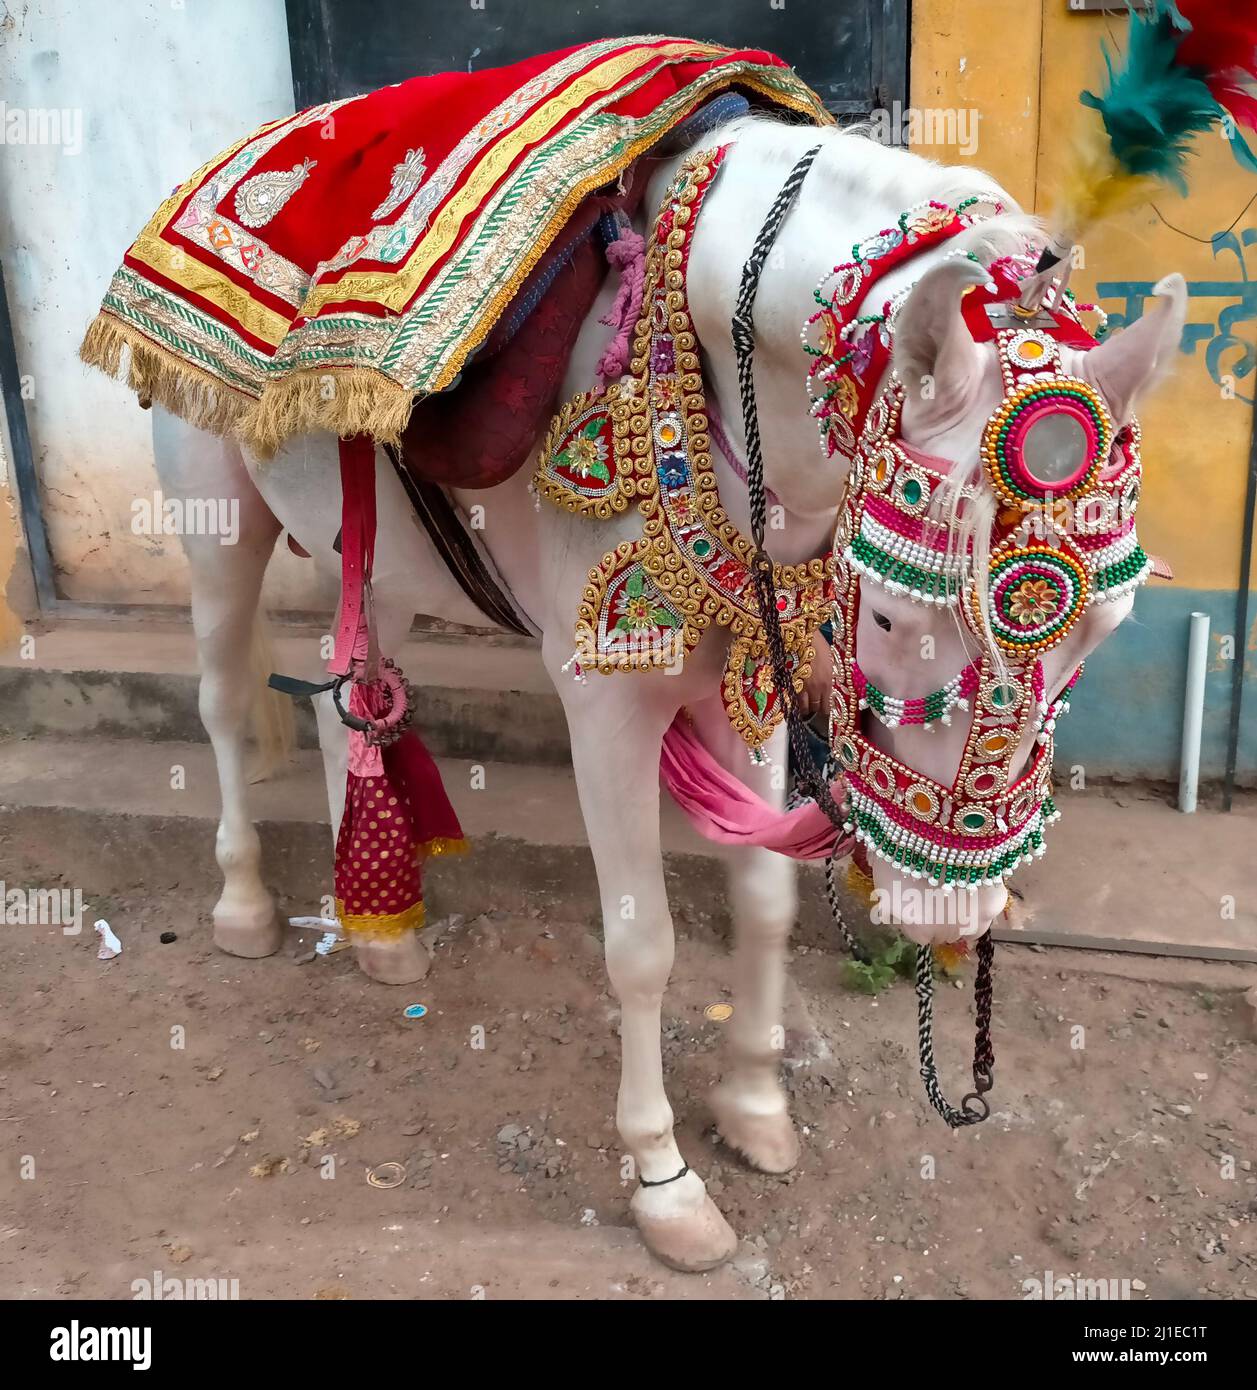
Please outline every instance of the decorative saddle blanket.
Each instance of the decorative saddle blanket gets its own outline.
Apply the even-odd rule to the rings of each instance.
[[[321,105],[271,123],[215,157],[163,202],[127,253],[80,348],[84,360],[117,376],[121,371],[142,400],[156,400],[199,426],[236,436],[265,456],[294,434],[321,428],[398,445],[416,400],[451,387],[497,326],[576,211],[714,94],[733,88],[817,122],[830,120],[817,96],[772,54],[667,37],[607,39],[487,71],[419,77],[366,95]]]
[[[646,283],[630,369],[623,381],[576,396],[557,414],[540,454],[534,483],[540,495],[572,513],[606,519],[635,505],[643,518],[641,539],[620,544],[590,571],[576,622],[575,671],[642,671],[672,667],[683,660],[714,622],[734,634],[721,687],[727,714],[756,757],[782,717],[751,572],[753,549],[722,510],[711,455],[711,433],[697,344],[684,289],[690,244],[703,199],[726,153],[724,147],[687,157],[656,220],[647,253]],[[792,674],[800,689],[814,657],[813,637],[834,605],[831,556],[798,565],[774,567],[776,601]]]

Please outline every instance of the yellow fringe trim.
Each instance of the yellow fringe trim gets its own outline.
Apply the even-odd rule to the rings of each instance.
[[[464,838],[459,839],[439,837],[422,844],[416,848],[416,858],[421,859],[433,857],[459,855],[469,853],[471,847],[469,841]]]
[[[302,369],[268,386],[243,424],[243,438],[261,458],[270,458],[287,438],[323,428],[342,438],[366,433],[379,443],[400,446],[403,431],[416,401],[422,398],[370,367]]]
[[[875,886],[872,876],[866,873],[852,860],[848,864],[846,878],[848,890],[855,896],[872,901]]]
[[[161,346],[108,312],[101,312],[90,324],[79,350],[80,360],[129,385],[145,405],[155,401],[196,426],[220,435],[234,435],[261,458],[269,458],[291,437],[323,428],[342,438],[367,433],[381,443],[397,445],[418,396],[372,368],[302,369],[268,386],[258,399],[225,384],[211,374]]]
[[[256,402],[251,397],[225,384],[209,373],[175,355],[109,313],[101,312],[90,324],[78,352],[80,360],[129,385],[145,406],[155,401],[198,427],[219,435],[238,434]],[[124,369],[123,351],[129,350]]]
[[[422,928],[426,918],[426,908],[423,902],[416,903],[401,913],[391,914],[348,914],[345,910],[343,900],[336,899],[336,915],[346,934],[363,939],[398,939],[405,931]]]

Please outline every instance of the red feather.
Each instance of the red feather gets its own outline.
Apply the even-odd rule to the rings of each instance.
[[[1201,73],[1213,96],[1239,124],[1257,130],[1257,7],[1251,0],[1178,0],[1177,10],[1192,27],[1180,40],[1177,53],[1178,62]]]

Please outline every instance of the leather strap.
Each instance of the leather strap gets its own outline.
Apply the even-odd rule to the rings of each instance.
[[[416,478],[405,466],[397,450],[387,444],[385,448],[418,518],[427,532],[439,556],[464,593],[493,624],[520,635],[530,637],[535,634],[522,622],[509,598],[486,566],[444,490],[439,484]]]

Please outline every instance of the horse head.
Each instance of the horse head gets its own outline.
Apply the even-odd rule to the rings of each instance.
[[[987,764],[1008,795],[1054,727],[1057,705],[1084,660],[1130,613],[1142,558],[1134,528],[1140,469],[1135,405],[1172,363],[1187,310],[1183,277],[1172,274],[1157,284],[1155,306],[1138,322],[1093,346],[1082,332],[1062,334],[1045,316],[991,315],[1003,329],[978,342],[964,309],[967,296],[991,286],[991,270],[981,259],[959,254],[934,263],[907,292],[893,320],[893,372],[902,400],[897,439],[908,462],[941,481],[920,513],[922,542],[944,545],[958,567],[959,603],[922,603],[900,586],[867,587],[850,650],[857,652],[861,678],[879,692],[874,702],[924,696],[977,664],[1015,691],[1037,678],[1039,716],[1014,722],[1012,756]],[[975,677],[957,717],[924,722],[867,719],[869,740],[901,765],[979,807],[982,771],[978,724],[998,714],[987,708]],[[898,926],[919,943],[980,935],[1007,903],[1002,877],[945,896],[934,891],[937,878],[873,856],[874,883],[889,896]],[[1041,647],[1016,648],[1022,622],[1027,633],[1046,632]],[[989,802],[1001,827],[1017,804]],[[996,729],[987,746],[1007,750],[1008,735]],[[1043,852],[1038,834],[1023,858]],[[1089,461],[1087,451],[1098,447],[1105,457]],[[1065,615],[1067,592],[1077,604]],[[1052,628],[1054,604],[1063,622]]]

